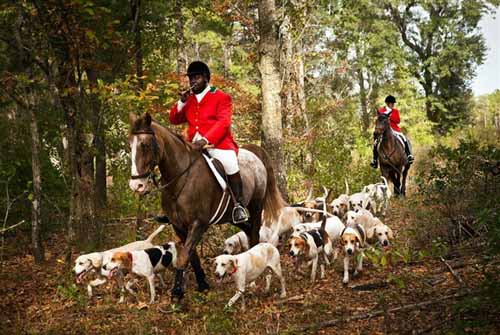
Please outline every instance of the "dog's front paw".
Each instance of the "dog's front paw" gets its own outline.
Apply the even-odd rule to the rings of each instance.
[[[358,277],[360,273],[359,272],[358,270],[355,270],[353,274],[353,277]]]
[[[280,298],[283,298],[281,299],[286,298],[286,292],[282,292],[280,295]]]
[[[346,285],[348,284],[349,280],[348,278],[344,277],[343,280],[343,284]]]

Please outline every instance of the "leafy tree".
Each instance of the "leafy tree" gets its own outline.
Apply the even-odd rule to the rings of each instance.
[[[478,28],[479,21],[483,15],[492,11],[491,5],[499,5],[498,1],[406,1],[381,1],[379,6],[385,10],[381,17],[395,26],[407,51],[406,58],[410,65],[411,72],[423,89],[426,99],[425,107],[428,119],[437,124],[437,130],[442,132],[469,119],[472,93],[470,87],[470,83],[475,74],[476,67],[484,62],[486,48],[484,39]]]

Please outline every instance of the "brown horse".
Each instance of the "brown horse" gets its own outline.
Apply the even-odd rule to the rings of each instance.
[[[390,113],[388,114],[379,114],[376,123],[374,134],[378,143],[377,149],[379,154],[379,160],[381,172],[386,179],[391,180],[394,186],[394,194],[404,196],[406,192],[406,179],[410,166],[404,149],[404,145],[393,132],[389,122]]]
[[[192,149],[190,144],[181,137],[152,120],[147,112],[143,117],[137,118],[134,114],[130,114],[130,126],[129,143],[131,148],[132,170],[129,184],[134,192],[145,194],[154,190],[155,168],[158,167],[161,173],[160,187],[162,194],[162,207],[171,219],[175,232],[184,245],[178,250],[176,275],[172,295],[179,300],[184,296],[184,271],[189,260],[194,270],[199,290],[203,291],[209,288],[195,248],[210,225],[215,213],[220,211],[223,195],[223,191],[199,151]],[[236,225],[248,235],[252,246],[258,244],[262,210],[267,219],[276,220],[279,211],[285,204],[278,189],[272,168],[267,154],[261,147],[250,145],[239,150],[238,158],[244,187],[244,200],[251,217],[248,223]],[[230,203],[224,213],[219,222],[231,222],[232,203]]]

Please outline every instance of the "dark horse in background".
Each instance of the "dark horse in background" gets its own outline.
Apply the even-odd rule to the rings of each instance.
[[[386,179],[391,180],[394,186],[394,194],[405,196],[406,192],[406,179],[410,166],[404,149],[404,145],[393,132],[389,122],[390,113],[388,114],[379,114],[377,119],[374,133],[376,140],[378,143],[377,148],[379,155],[379,161],[381,173]]]
[[[132,162],[132,174],[129,184],[133,191],[143,195],[153,191],[154,170],[158,166],[161,176],[162,207],[171,220],[175,232],[183,244],[178,251],[175,282],[172,292],[173,297],[181,300],[184,294],[184,272],[189,261],[195,273],[199,291],[209,289],[196,248],[203,235],[210,225],[210,220],[219,209],[223,191],[200,152],[191,148],[190,144],[181,137],[152,120],[150,115],[147,113],[139,118],[133,114],[130,115],[130,129],[129,140]],[[278,189],[269,157],[263,149],[255,145],[248,145],[239,150],[238,158],[243,182],[245,204],[250,214],[250,222],[236,225],[248,235],[252,246],[258,243],[262,211],[264,210],[265,219],[277,219],[278,212],[285,204]],[[231,201],[220,222],[231,222],[232,205]]]

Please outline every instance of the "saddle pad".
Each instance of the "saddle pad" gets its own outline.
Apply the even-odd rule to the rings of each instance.
[[[207,163],[216,179],[221,187],[223,191],[225,191],[227,187],[227,184],[225,180],[224,176],[221,175],[214,164],[213,159],[204,153],[202,154]]]

